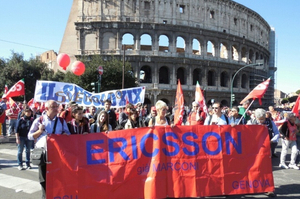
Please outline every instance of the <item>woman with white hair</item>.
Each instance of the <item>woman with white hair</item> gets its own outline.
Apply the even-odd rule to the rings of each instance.
[[[297,131],[298,131],[297,126],[295,123],[296,119],[296,117],[294,113],[289,113],[287,117],[287,121],[284,122],[280,130],[280,134],[282,139],[282,149],[280,158],[280,162],[279,167],[286,169],[290,168],[298,170],[300,168],[295,164],[298,153],[297,144],[297,139],[296,135]],[[291,160],[288,166],[285,164],[286,156],[289,146],[291,147]]]
[[[272,157],[277,157],[277,155],[275,153],[275,149],[278,143],[279,136],[279,132],[278,129],[275,124],[271,119],[267,118],[266,117],[266,111],[263,109],[259,108],[254,111],[255,118],[251,120],[249,120],[247,124],[251,124],[266,125],[268,129],[270,141]]]
[[[150,120],[148,125],[149,127],[158,126],[163,126],[170,125],[169,117],[168,119],[166,116],[166,115],[168,108],[167,104],[161,100],[158,100],[155,105],[156,108],[157,116]]]

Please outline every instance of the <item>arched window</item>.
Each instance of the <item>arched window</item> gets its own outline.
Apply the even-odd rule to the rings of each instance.
[[[147,65],[142,67],[141,66],[140,75],[140,82],[143,83],[152,83],[152,78],[151,67]]]
[[[192,49],[193,53],[193,54],[197,55],[201,55],[201,47],[200,43],[197,39],[193,39],[192,43],[193,51]]]
[[[247,52],[245,47],[244,46],[241,50],[241,60],[246,63],[247,63]]]
[[[159,83],[162,84],[169,84],[169,78],[170,80],[169,75],[169,69],[165,66],[164,66],[160,68],[159,71]]]
[[[238,81],[239,77],[240,76],[236,75],[234,81],[233,82],[233,86],[234,88],[238,88]],[[232,79],[234,75],[233,73],[232,77]]]
[[[215,72],[213,70],[209,70],[208,72],[207,79],[207,85],[210,86],[215,86],[216,85],[215,80]]]
[[[123,35],[122,40],[122,48],[123,50],[125,46],[125,50],[133,50],[134,48],[134,38],[132,34],[128,33],[127,33]]]
[[[228,83],[229,79],[227,72],[226,73],[225,71],[221,73],[221,79],[220,86],[223,87],[228,87]]]
[[[248,84],[248,78],[246,74],[244,74],[242,75],[241,84],[242,89],[243,88],[247,88]]]
[[[220,46],[220,58],[227,59],[228,59],[228,52],[227,47],[225,43],[221,43]]]
[[[185,41],[182,37],[178,36],[180,37],[177,37],[176,42],[176,52],[181,53],[185,52]]]
[[[143,34],[142,36],[141,34],[140,41],[140,50],[147,51],[151,51],[152,49],[152,40],[150,35],[148,34]]]
[[[207,55],[210,56],[215,56],[215,49],[214,44],[210,41],[208,41],[207,44]]]
[[[232,48],[232,60],[238,61],[239,59],[238,52],[237,48],[238,50],[237,46],[233,45]]]
[[[169,38],[165,35],[160,35],[159,40],[159,51],[165,52],[169,52]]]
[[[202,81],[201,76],[201,70],[199,69],[195,69],[193,72],[193,85],[196,85],[197,81],[198,81],[200,85],[202,84],[201,79]]]
[[[177,69],[177,79],[179,79],[181,84],[183,85],[187,83],[186,82],[185,73],[186,73],[184,68],[181,67]]]

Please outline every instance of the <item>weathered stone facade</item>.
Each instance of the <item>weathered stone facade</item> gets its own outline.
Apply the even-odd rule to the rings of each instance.
[[[237,101],[241,101],[254,87],[270,76],[274,77],[275,67],[269,65],[270,58],[275,59],[269,46],[271,29],[269,25],[260,15],[248,8],[231,0],[146,0],[103,0],[74,0],[69,19],[61,46],[60,52],[76,55],[88,55],[99,54],[105,57],[112,55],[121,59],[125,48],[126,61],[130,62],[134,70],[136,77],[140,78],[140,84],[147,87],[145,103],[153,105],[157,100],[162,99],[170,105],[174,104],[177,85],[177,79],[180,79],[184,93],[186,105],[190,105],[194,99],[195,87],[196,82],[199,81],[201,87],[205,89],[206,101],[213,99],[229,106],[230,99],[231,80],[236,71],[247,64],[260,62],[264,63],[264,70],[258,70],[251,67],[246,68],[237,74],[233,83],[233,92]],[[263,101],[265,107],[273,103],[274,81],[272,81]]]

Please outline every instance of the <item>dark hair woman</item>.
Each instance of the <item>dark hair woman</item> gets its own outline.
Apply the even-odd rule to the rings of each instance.
[[[18,145],[18,156],[17,154],[18,168],[19,170],[23,170],[23,159],[22,161],[24,147],[25,145],[26,160],[25,160],[27,167],[24,169],[29,169],[31,168],[30,163],[30,149],[31,149],[34,142],[32,141],[34,140],[29,140],[27,136],[28,134],[34,119],[33,119],[32,115],[32,111],[27,105],[22,111],[20,119],[17,124],[16,142]]]
[[[105,110],[101,111],[98,115],[96,122],[91,125],[90,131],[91,133],[104,132],[108,133],[108,131],[112,131],[112,128],[110,124],[109,123],[108,118],[108,114]]]
[[[68,122],[68,127],[71,134],[86,134],[90,133],[90,131],[89,120],[85,117],[83,115],[83,111],[82,107],[78,106],[74,106],[71,111],[72,117],[73,118],[72,120]]]

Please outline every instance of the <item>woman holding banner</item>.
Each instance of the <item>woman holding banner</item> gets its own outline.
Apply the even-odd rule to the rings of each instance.
[[[161,100],[158,100],[156,104],[155,105],[157,113],[157,116],[150,120],[148,125],[149,127],[158,126],[163,126],[170,125],[169,117],[168,119],[166,116],[166,115],[168,108],[167,104]]]
[[[112,128],[108,121],[108,114],[105,110],[101,111],[98,115],[96,122],[91,125],[90,131],[91,133],[104,132],[108,133],[108,131],[112,131]]]

